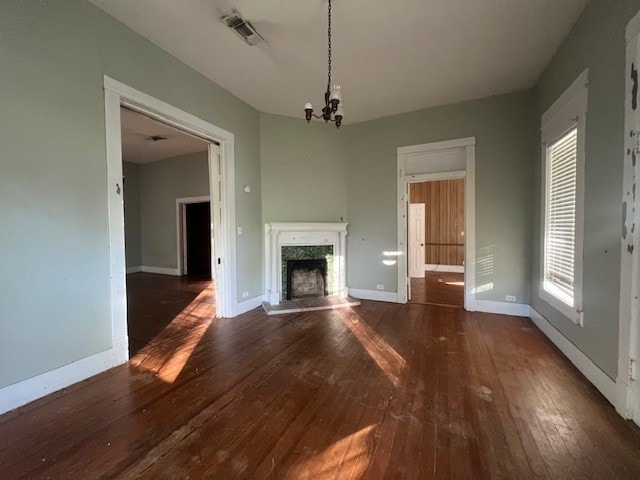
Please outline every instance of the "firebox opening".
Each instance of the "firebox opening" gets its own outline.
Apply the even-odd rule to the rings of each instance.
[[[327,263],[326,259],[306,259],[304,260],[287,260],[287,290],[286,297],[288,301],[297,298],[321,297],[328,295],[327,286]]]

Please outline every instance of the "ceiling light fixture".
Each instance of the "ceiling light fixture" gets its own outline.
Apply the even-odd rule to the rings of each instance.
[[[331,32],[331,0],[328,0],[328,74],[327,89],[324,95],[325,99],[325,103],[322,111],[322,115],[317,115],[313,114],[313,107],[311,103],[305,103],[305,116],[308,124],[313,117],[320,119],[321,118],[327,123],[331,121],[339,128],[343,118],[343,110],[340,86],[337,85],[331,86],[331,57],[332,53]]]

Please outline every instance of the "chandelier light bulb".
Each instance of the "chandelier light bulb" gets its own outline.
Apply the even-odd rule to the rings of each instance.
[[[313,110],[313,105],[311,103],[307,102],[305,105],[305,110]]]
[[[334,85],[331,90],[330,101],[337,100],[339,103],[342,99],[341,96],[341,87],[338,85]]]

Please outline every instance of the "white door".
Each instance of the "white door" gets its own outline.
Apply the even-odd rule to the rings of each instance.
[[[409,237],[409,264],[410,276],[416,278],[420,278],[424,276],[425,253],[425,204],[421,203],[409,204],[409,227],[408,231]]]

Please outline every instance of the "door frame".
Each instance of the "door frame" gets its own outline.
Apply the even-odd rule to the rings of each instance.
[[[397,148],[397,254],[399,258],[398,264],[398,303],[408,303],[408,290],[410,283],[408,259],[408,220],[409,184],[429,181],[465,178],[464,198],[465,214],[465,263],[464,273],[465,289],[464,306],[465,310],[476,311],[475,286],[475,261],[476,257],[475,240],[475,150],[476,140],[474,136],[458,139]],[[464,149],[464,170],[452,166],[450,171],[433,172],[422,174],[406,174],[407,161],[411,158],[423,154],[445,153]]]
[[[640,71],[640,11],[628,24],[625,31],[626,47],[625,78],[625,120],[623,166],[623,183],[621,204],[623,221],[621,239],[619,319],[618,373],[616,378],[617,400],[616,409],[625,418],[630,418],[640,425],[640,384],[637,365],[640,353],[640,257],[640,196],[636,193],[636,184],[640,176],[640,162],[635,161],[640,154],[640,105],[633,111],[632,106],[632,90],[634,86],[631,76],[632,65]]]
[[[177,268],[179,275],[188,275],[187,260],[187,240],[186,217],[186,205],[190,204],[210,202],[210,196],[197,196],[193,197],[176,198],[176,221],[177,243]],[[215,242],[213,228],[213,222],[211,222],[210,235],[211,233],[210,244],[212,259],[215,255]],[[212,278],[215,283],[215,270],[212,269]],[[210,213],[212,218],[213,212]]]
[[[104,74],[103,80],[104,84],[107,184],[107,195],[110,262],[110,282],[112,337],[114,353],[114,365],[128,361],[128,345],[125,250],[124,239],[124,218],[122,188],[122,147],[120,110],[123,106],[220,146],[220,157],[212,161],[213,148],[209,147],[209,187],[213,213],[213,238],[216,256],[212,256],[212,271],[217,281],[215,292],[217,317],[235,317],[237,311],[235,212],[235,183],[234,134],[201,119],[189,113],[133,88]]]

